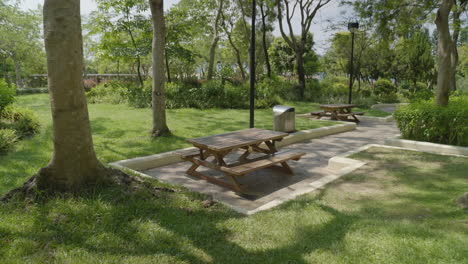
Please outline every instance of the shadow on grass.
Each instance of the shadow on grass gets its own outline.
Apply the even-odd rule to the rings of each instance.
[[[13,232],[2,232],[5,239],[22,238],[34,241],[40,241],[39,247],[46,247],[51,244],[56,248],[77,249],[84,250],[92,255],[147,256],[164,254],[169,255],[178,260],[193,263],[307,263],[302,256],[319,249],[328,249],[333,245],[340,242],[346,234],[349,226],[355,221],[355,217],[341,213],[333,208],[321,205],[319,209],[333,216],[331,220],[321,226],[302,226],[295,230],[296,236],[294,240],[286,245],[264,250],[248,250],[230,239],[235,234],[221,225],[224,221],[236,219],[241,221],[244,217],[218,206],[208,209],[199,206],[193,207],[193,203],[187,207],[181,206],[180,201],[173,201],[180,198],[181,194],[166,194],[156,199],[148,197],[123,197],[117,189],[102,195],[81,199],[78,203],[74,201],[66,204],[53,202],[38,206],[31,229]],[[307,206],[306,201],[303,205],[294,204],[295,208]],[[194,248],[204,252],[196,254]],[[282,208],[287,210],[288,205]]]

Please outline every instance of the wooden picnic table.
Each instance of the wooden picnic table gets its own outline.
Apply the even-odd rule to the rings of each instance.
[[[244,130],[196,138],[186,140],[197,148],[197,152],[189,154],[183,155],[182,158],[192,163],[192,166],[187,170],[187,174],[241,192],[241,187],[236,177],[244,176],[248,173],[256,170],[268,167],[276,167],[287,173],[292,174],[291,170],[287,163],[288,160],[299,160],[304,153],[294,152],[288,151],[279,153],[276,147],[275,143],[281,140],[289,134],[286,133],[254,128]],[[229,183],[213,177],[210,177],[200,172],[196,171],[199,166],[202,166],[223,172],[233,183]],[[228,164],[225,160],[226,155],[238,149],[245,151],[237,159],[236,163]],[[253,153],[262,153],[266,155],[250,159],[247,157]],[[213,158],[209,162],[207,158]],[[281,167],[276,165],[281,163]]]
[[[348,117],[352,117],[353,119],[351,121],[360,122],[356,115],[362,115],[365,113],[363,112],[352,112],[352,108],[357,106],[354,104],[323,104],[325,105],[320,105],[320,107],[323,111],[323,116],[328,115],[330,115],[331,119],[331,120],[350,121]],[[319,112],[319,117],[322,117],[321,116]]]

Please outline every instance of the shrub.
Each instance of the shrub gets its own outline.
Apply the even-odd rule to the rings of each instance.
[[[37,118],[31,110],[27,109],[9,106],[1,115],[0,117],[8,121],[8,128],[14,129],[16,131],[16,135],[20,138],[31,136],[35,134],[39,131],[40,124]]]
[[[342,76],[329,76],[331,77],[326,77],[320,84],[320,91],[323,96],[336,97],[347,96],[348,94],[348,80],[346,77]]]
[[[377,95],[387,94],[392,93],[396,93],[397,91],[397,90],[390,80],[381,78],[376,81],[374,87],[374,93]]]
[[[3,110],[3,109],[14,102],[15,100],[15,87],[12,85],[10,88],[8,85],[4,80],[5,79],[0,79],[0,114]]]
[[[17,88],[16,90],[16,94],[19,95],[31,94],[35,94],[48,93],[48,88]]]
[[[410,101],[411,102],[425,101],[429,100],[434,97],[434,93],[428,89],[424,89],[416,91],[415,92],[411,94],[407,97]]]
[[[405,82],[400,85],[399,89],[401,94],[411,102],[415,102],[429,100],[434,96],[433,92],[427,88],[427,85],[421,82],[417,82],[416,84]]]
[[[18,138],[16,135],[15,131],[11,129],[0,129],[0,153],[3,153],[11,149],[13,145],[17,140]]]
[[[89,91],[98,84],[95,80],[91,79],[86,79],[84,80],[83,81],[83,86],[85,90],[85,91]]]
[[[99,84],[94,87],[88,92],[86,94],[89,103],[105,103],[118,104],[127,102],[127,95],[128,91],[124,83],[117,81],[106,81],[108,82],[103,82]]]
[[[459,97],[452,97],[448,106],[444,107],[436,106],[433,100],[417,102],[405,107],[398,109],[394,114],[395,119],[404,139],[407,139],[462,146],[468,146],[468,96],[461,96]]]
[[[203,83],[200,87],[189,86],[184,83],[168,83],[166,86],[166,106],[169,108],[197,108],[201,109],[212,108],[229,108],[244,109],[249,107],[249,87],[248,83],[241,85],[235,85],[228,82],[223,83],[222,81],[216,80]],[[268,81],[263,83],[256,88],[256,108],[265,108],[270,107],[280,102],[279,96],[277,94],[279,91],[278,87],[272,85],[268,85]]]
[[[380,79],[375,82],[374,89],[374,94],[377,100],[382,103],[394,103],[398,102],[397,88],[393,85],[391,81],[387,79]]]
[[[133,83],[129,83],[127,84],[127,88],[128,104],[133,107],[138,108],[140,108],[151,107],[152,97],[152,81],[153,80],[149,79],[145,81],[143,87],[138,85],[136,85]]]

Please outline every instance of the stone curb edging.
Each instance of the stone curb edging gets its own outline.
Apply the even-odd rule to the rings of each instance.
[[[386,117],[379,117],[367,116],[363,115],[365,116],[359,116],[358,118],[362,121],[379,122],[387,123],[388,122],[393,122],[394,120],[393,114]]]
[[[124,168],[134,170],[135,172],[173,164],[183,161],[180,157],[181,154],[193,152],[198,149],[191,147],[189,148],[181,149],[157,154],[114,162],[109,164],[111,166],[118,169]],[[332,126],[295,132],[290,134],[281,141],[277,143],[278,148],[295,143],[311,139],[330,135],[349,131],[353,130],[357,127],[355,123],[345,123]]]
[[[442,144],[426,142],[401,139],[399,135],[398,137],[386,139],[384,143],[385,145],[403,148],[413,150],[437,154],[453,155],[460,156],[468,156],[468,147],[462,147]]]

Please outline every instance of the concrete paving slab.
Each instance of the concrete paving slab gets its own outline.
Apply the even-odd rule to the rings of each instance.
[[[246,190],[247,195],[236,193],[230,190],[197,178],[189,176],[184,172],[190,167],[190,162],[181,162],[174,164],[145,170],[140,172],[164,182],[183,186],[190,190],[212,196],[216,200],[229,206],[240,213],[250,214],[273,207],[285,201],[320,188],[339,177],[335,172],[328,169],[327,165],[330,158],[368,144],[382,144],[388,138],[396,136],[399,132],[394,123],[366,122],[361,122],[356,130],[301,142],[286,146],[281,149],[293,150],[307,153],[301,160],[288,162],[295,173],[291,176],[274,169],[264,169],[249,174],[239,180]],[[200,167],[199,171],[208,175],[229,181],[222,173]],[[234,160],[239,153],[233,153],[226,158]]]

